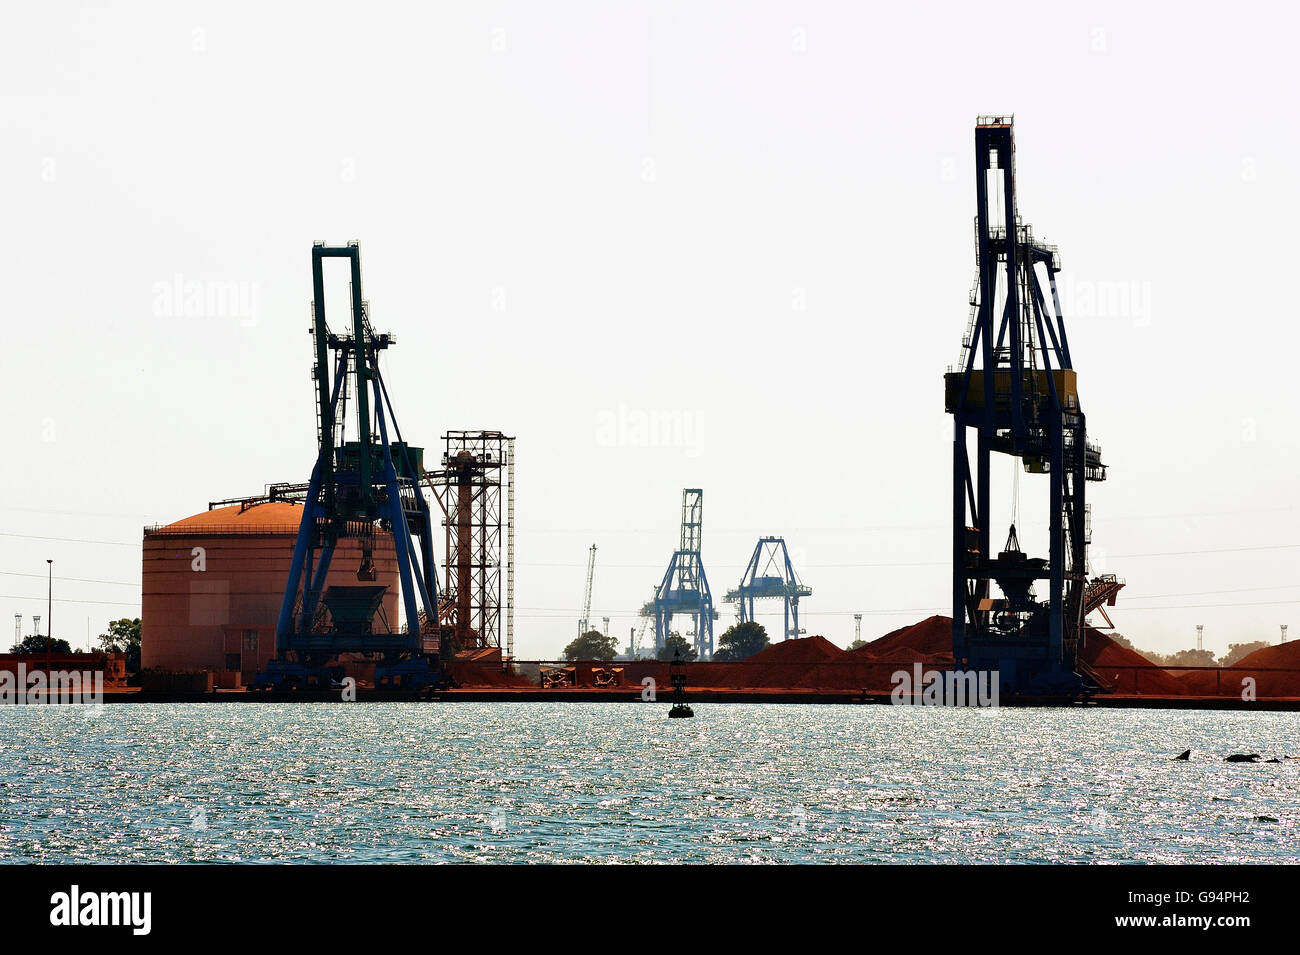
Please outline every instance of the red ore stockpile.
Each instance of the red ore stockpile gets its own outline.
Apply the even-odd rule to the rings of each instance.
[[[1116,693],[1173,696],[1186,695],[1187,691],[1173,674],[1161,668],[1137,652],[1121,645],[1102,632],[1089,627],[1085,631],[1079,654],[1081,660],[1092,669],[1094,677],[1102,682],[1106,688]]]
[[[1289,642],[1259,649],[1249,654],[1229,667],[1176,671],[1184,695],[1239,697],[1250,688],[1257,698],[1300,698],[1300,642]]]
[[[877,660],[908,663],[917,662],[951,665],[952,661],[952,619],[946,616],[934,615],[914,624],[893,631],[852,651],[851,655]]]
[[[910,675],[918,664],[925,670],[945,670],[953,666],[951,617],[936,615],[884,635],[851,651],[842,650],[820,635],[778,642],[743,661],[684,664],[688,689],[823,694],[889,693],[895,686],[894,676],[902,670]],[[1257,698],[1300,698],[1300,641],[1256,651],[1231,668],[1179,669],[1161,667],[1098,630],[1087,628],[1078,654],[1085,673],[1100,684],[1104,693],[1120,696],[1179,697],[1240,696],[1243,677],[1254,679]],[[626,668],[621,688],[640,687],[642,678],[650,676],[662,687],[670,686],[670,666],[662,661],[639,661],[614,665]],[[494,677],[506,685],[522,678],[500,673],[499,662]],[[465,667],[457,675],[472,678]],[[580,687],[589,682],[580,676]]]

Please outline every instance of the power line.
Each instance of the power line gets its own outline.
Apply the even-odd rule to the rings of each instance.
[[[1172,556],[1200,555],[1280,550],[1300,548],[1300,544],[1279,544],[1242,547],[1209,549],[1123,554],[1107,554],[1105,559],[1118,558],[1138,558]]]
[[[142,520],[146,515],[142,513],[79,511],[56,509],[30,508],[0,507],[0,511],[14,513],[23,513],[49,515],[88,517],[103,517]]]
[[[801,614],[811,616],[851,616],[857,613],[868,615],[892,615],[908,613],[946,613],[952,609],[948,606],[893,608],[870,610],[802,610]],[[1287,584],[1269,587],[1233,589],[1214,591],[1200,591],[1184,593],[1134,596],[1130,599],[1140,600],[1220,594],[1247,593],[1283,589],[1291,589],[1300,585]],[[1219,602],[1186,605],[1185,609],[1246,606],[1262,606],[1300,604],[1299,598],[1291,600]],[[530,615],[542,618],[549,616],[562,617],[580,615],[578,608],[523,607],[517,609],[531,612]],[[1134,605],[1122,602],[1117,605],[1117,610],[1153,610],[1174,611],[1184,609],[1180,607]],[[640,617],[640,610],[611,610],[602,608],[598,611],[602,615],[625,617]],[[774,608],[769,612],[780,614],[780,609]],[[760,615],[765,611],[758,609]]]
[[[1167,612],[1187,609],[1233,607],[1284,605],[1300,604],[1300,599],[1295,600],[1261,601],[1188,604],[1176,607],[1162,606],[1143,607],[1139,606],[1124,606],[1124,610],[1143,611],[1158,610]]]
[[[1288,513],[1300,511],[1300,505],[1268,508],[1252,508],[1218,511],[1200,511],[1154,514],[1112,514],[1093,518],[1095,524],[1136,521],[1169,520],[1208,517],[1235,517],[1247,514],[1262,514]],[[781,524],[786,534],[798,532],[819,533],[856,533],[892,530],[909,531],[921,530],[948,531],[947,525],[911,523],[907,524],[881,524],[814,526],[796,526]],[[531,527],[516,528],[520,533],[537,534],[663,534],[671,536],[676,530],[676,525],[645,527]],[[739,534],[752,535],[758,532],[754,527],[713,527],[710,534]]]
[[[124,606],[135,607],[140,606],[140,602],[91,600],[55,597],[52,602],[100,605]],[[0,598],[20,600],[45,602],[48,598],[45,594],[35,596],[6,594],[0,594]]]
[[[937,613],[947,611],[950,607],[915,607],[874,610],[820,611],[800,611],[801,615],[822,616],[851,616],[857,613],[868,615],[890,615],[906,613]],[[531,611],[520,615],[542,618],[551,617],[561,618],[571,616],[577,617],[581,615],[580,609],[560,608],[516,608],[517,611]],[[640,608],[633,610],[616,610],[600,609],[592,612],[597,616],[608,616],[612,618],[641,617]],[[781,612],[779,608],[769,612],[779,615]],[[760,609],[755,612],[761,616],[765,612]]]
[[[1300,586],[1300,584],[1290,584],[1266,587],[1244,588],[1221,590],[1206,590],[1191,592],[1164,594],[1136,594],[1128,595],[1127,600],[1141,600],[1180,597],[1238,593],[1258,592],[1283,589],[1290,589]]]
[[[1132,559],[1177,556],[1188,556],[1300,549],[1300,543],[1289,544],[1264,545],[1224,548],[1106,554],[1106,559]],[[949,565],[950,561],[910,561],[846,562],[804,565],[811,569],[852,568],[928,567]],[[141,546],[139,541],[115,541],[34,535],[0,532],[0,537],[110,546]],[[565,568],[574,567],[585,567],[585,563],[563,562],[519,562],[516,566],[549,567]],[[615,564],[603,566],[624,569],[659,569],[663,564]]]
[[[115,581],[94,579],[54,576],[55,581],[72,582],[141,587],[141,581]],[[46,580],[48,575],[0,571],[0,575],[35,578]]]
[[[1283,550],[1300,548],[1300,543],[1294,544],[1264,545],[1240,547],[1136,553],[1105,554],[1107,560],[1179,556],[1190,556]],[[871,568],[927,567],[950,566],[950,560],[936,561],[895,561],[814,563],[801,565],[810,569],[846,569]],[[585,564],[570,562],[523,562],[517,566],[548,567],[585,567]],[[659,569],[663,564],[621,564],[615,563],[602,566],[623,569]]]
[[[140,541],[130,542],[97,540],[78,538],[55,537],[42,535],[34,535],[0,532],[0,537],[5,537],[34,540],[104,545],[115,546],[140,546]]]

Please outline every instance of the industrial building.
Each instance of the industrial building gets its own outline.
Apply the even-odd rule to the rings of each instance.
[[[239,503],[211,506],[208,510],[166,525],[145,528],[143,541],[141,667],[177,671],[237,671],[246,685],[275,655],[275,629],[303,512],[302,504],[283,500],[253,499]],[[373,555],[377,583],[388,587],[379,612],[397,625],[397,567],[390,540],[376,538]],[[362,559],[361,542],[350,540],[339,543],[339,561],[329,569],[329,583],[356,584],[355,572]]]

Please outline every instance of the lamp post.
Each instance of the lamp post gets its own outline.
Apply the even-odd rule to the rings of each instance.
[[[47,559],[48,573],[47,614],[47,658],[46,677],[48,681],[51,666],[52,640],[52,559]]]

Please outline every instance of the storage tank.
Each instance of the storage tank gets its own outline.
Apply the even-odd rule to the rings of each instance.
[[[188,670],[238,671],[246,684],[274,656],[276,624],[303,510],[299,503],[272,501],[217,507],[170,524],[143,529],[141,666],[175,671]],[[385,619],[394,631],[399,626],[397,565],[391,539],[381,534],[374,539],[375,584],[387,585],[377,626]],[[325,585],[357,585],[362,556],[359,540],[347,539],[338,543]]]

